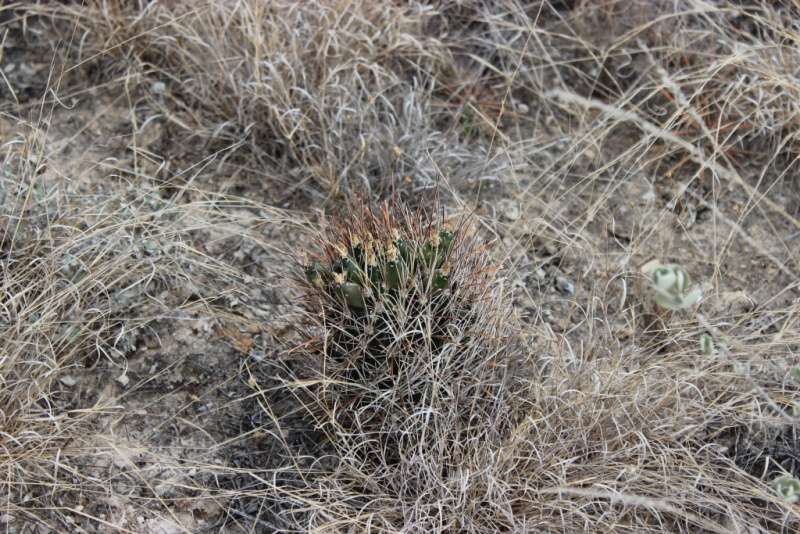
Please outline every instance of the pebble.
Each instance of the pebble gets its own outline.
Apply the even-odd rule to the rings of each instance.
[[[521,215],[521,213],[518,202],[506,199],[502,200],[498,203],[497,210],[503,217],[511,221],[515,221],[519,219]]]
[[[609,230],[612,235],[621,239],[632,240],[641,230],[641,222],[637,212],[630,204],[622,203],[614,209],[613,217],[609,222]]]
[[[655,268],[662,264],[658,259],[652,259],[644,264],[640,267],[640,271],[644,274],[649,276]]]
[[[569,293],[570,295],[574,295],[574,285],[568,281],[566,277],[562,276],[556,276],[556,287],[560,290]]]
[[[71,387],[75,386],[77,383],[76,379],[70,376],[63,376],[59,378],[59,380],[64,386]]]

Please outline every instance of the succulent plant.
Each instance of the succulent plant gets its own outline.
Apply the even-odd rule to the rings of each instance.
[[[699,287],[687,294],[686,292],[691,283],[691,278],[687,272],[680,265],[670,264],[659,266],[654,269],[651,274],[651,278],[656,292],[656,303],[663,308],[669,310],[676,310],[690,307],[699,301],[701,294]]]
[[[298,281],[305,315],[310,326],[309,344],[319,344],[317,352],[302,347],[316,358],[320,372],[331,379],[326,402],[380,411],[391,405],[411,406],[423,397],[432,373],[460,373],[475,350],[475,337],[492,328],[492,321],[484,319],[494,270],[482,243],[471,233],[467,220],[434,222],[419,213],[385,205],[377,214],[366,208],[346,224],[327,223],[313,250],[301,253],[300,262],[303,275]]]
[[[789,475],[782,475],[774,479],[771,485],[781,499],[786,502],[791,504],[797,502],[800,497],[800,480],[797,479]]]
[[[733,362],[732,367],[734,373],[738,375],[746,377],[750,375],[751,370],[751,366],[749,362]]]
[[[296,415],[312,426],[318,462],[302,478],[315,485],[323,478],[337,481],[344,472],[353,482],[354,495],[388,495],[406,502],[443,502],[461,480],[464,465],[502,449],[516,429],[515,405],[528,403],[533,352],[516,319],[511,292],[469,216],[449,219],[386,203],[376,210],[358,204],[345,221],[325,220],[312,245],[297,255],[292,277],[296,285],[291,320],[300,337],[277,360],[281,370],[277,373],[287,392],[299,400]]]
[[[303,259],[303,267],[307,281],[315,292],[321,290],[339,298],[355,316],[361,317],[367,314],[368,303],[371,309],[379,302],[398,307],[401,298],[415,292],[419,298],[434,296],[448,289],[452,266],[447,260],[452,248],[454,238],[452,221],[446,220],[438,232],[434,232],[421,244],[417,241],[401,235],[397,228],[391,227],[391,236],[378,239],[368,230],[362,236],[351,230],[349,247],[342,241],[337,241],[321,261],[309,261],[307,255]]]

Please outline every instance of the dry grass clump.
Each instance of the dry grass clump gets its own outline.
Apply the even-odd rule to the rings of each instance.
[[[555,9],[548,1],[530,6],[511,0],[497,5],[478,2],[459,5],[457,12],[464,21],[454,54],[470,58],[485,78],[509,79],[511,90],[506,109],[517,112],[521,100],[538,121],[512,120],[501,130],[523,144],[529,142],[528,124],[540,138],[527,153],[537,175],[556,186],[570,180],[569,173],[576,170],[584,184],[586,170],[616,176],[621,167],[626,173],[653,172],[656,162],[701,178],[710,175],[732,187],[741,185],[739,174],[746,165],[764,157],[783,178],[798,146],[797,74],[798,52],[792,14],[797,12],[797,2],[763,3],[616,0],[574,3],[574,10]],[[640,145],[621,144],[616,139],[629,137],[630,127],[643,133]],[[565,112],[574,120],[572,132],[560,131]]]
[[[318,463],[306,471],[282,473],[282,478],[300,476],[303,488],[276,487],[273,496],[291,509],[305,499],[313,503],[311,510],[288,512],[280,522],[323,529],[339,523],[344,530],[375,529],[431,531],[501,527],[508,518],[496,517],[495,505],[503,488],[492,486],[493,455],[516,425],[511,407],[522,402],[519,379],[508,369],[524,370],[527,357],[521,347],[518,327],[508,303],[509,294],[469,219],[433,221],[422,212],[411,213],[399,206],[385,206],[377,214],[362,206],[351,219],[340,225],[330,222],[302,267],[309,278],[298,283],[301,295],[298,324],[302,326],[303,342],[284,356],[303,363],[286,379],[286,387],[303,403],[316,429],[324,433],[328,458],[318,459],[333,470],[317,473]]]
[[[76,382],[69,369],[99,365],[118,366],[120,377],[125,374],[125,355],[134,349],[148,318],[164,311],[164,289],[175,283],[176,273],[169,265],[181,254],[163,223],[171,218],[164,201],[152,193],[139,196],[113,184],[90,195],[80,194],[44,155],[41,131],[10,138],[2,147],[0,214],[0,257],[2,272],[0,303],[0,377],[0,409],[3,451],[1,468],[4,521],[11,526],[20,521],[41,519],[41,508],[52,495],[60,474],[54,462],[67,442],[80,441],[87,428],[85,419],[67,415],[71,407],[69,390]]]
[[[667,72],[665,80],[658,80],[665,86],[671,129],[686,132],[685,138],[691,142],[702,142],[732,160],[747,159],[754,153],[768,149],[766,155],[783,163],[798,155],[800,118],[796,103],[800,89],[797,65],[800,55],[797,46],[796,18],[800,10],[800,4],[793,0],[783,3],[722,3],[710,9],[688,4],[675,31],[664,34],[670,37],[656,49],[656,57]],[[686,95],[684,100],[672,87],[673,83]]]
[[[432,121],[431,98],[439,68],[450,61],[446,46],[425,32],[436,12],[430,7],[383,2],[270,2],[246,1],[133,5],[128,2],[88,2],[50,9],[63,36],[75,31],[77,45],[72,48],[77,63],[87,62],[109,72],[121,72],[143,84],[150,113],[156,113],[175,130],[219,148],[244,141],[246,155],[236,162],[267,181],[263,188],[272,190],[277,179],[284,199],[290,192],[321,193],[328,198],[353,192],[374,197],[387,197],[391,192],[431,187],[444,172],[454,184],[486,174],[487,151],[461,145],[456,134],[439,132]],[[504,163],[499,160],[489,167],[490,179]],[[266,167],[277,170],[267,177],[263,174]]]
[[[94,206],[77,199],[64,180],[57,177],[31,139],[17,138],[3,145],[2,196],[0,204],[0,246],[2,257],[2,285],[0,331],[2,338],[2,387],[0,394],[3,458],[2,462],[3,506],[10,524],[27,516],[26,509],[48,488],[41,478],[53,473],[52,462],[68,438],[79,433],[78,422],[67,418],[60,391],[74,383],[68,374],[68,366],[107,359],[122,365],[124,352],[134,343],[137,324],[118,320],[119,312],[140,300],[152,271],[145,268],[146,235],[133,236],[135,227],[120,224],[120,218],[126,215],[124,207],[108,205],[95,212]]]
[[[57,160],[45,156],[45,131],[19,123],[20,134],[11,135],[3,146],[0,173],[0,367],[0,448],[0,499],[3,523],[14,531],[27,532],[26,528],[60,531],[79,517],[110,526],[74,500],[76,494],[106,495],[111,488],[81,470],[95,463],[103,437],[95,431],[96,419],[121,408],[111,400],[92,406],[81,406],[76,397],[82,375],[90,368],[105,369],[123,385],[129,384],[128,356],[153,335],[147,325],[177,312],[187,301],[200,302],[222,291],[217,285],[231,273],[190,246],[191,234],[205,218],[202,205],[195,210],[179,207],[181,192],[170,198],[162,189],[133,185],[121,176],[134,177],[122,169],[88,192],[75,188],[76,177],[62,175]]]

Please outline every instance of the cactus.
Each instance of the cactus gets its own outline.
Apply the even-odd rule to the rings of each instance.
[[[462,466],[476,453],[472,445],[498,451],[515,430],[509,419],[509,406],[529,395],[529,382],[514,371],[532,369],[531,351],[517,321],[510,291],[467,215],[454,220],[429,217],[421,210],[411,212],[396,205],[383,205],[380,210],[356,209],[348,221],[325,221],[317,237],[295,264],[293,279],[299,292],[292,300],[296,310],[292,321],[300,337],[280,358],[284,365],[281,380],[299,401],[299,413],[326,437],[318,440],[327,458],[336,458],[336,470],[344,469],[370,484],[366,491],[400,495],[414,502],[448,490],[447,484],[461,475]],[[430,469],[419,469],[419,454],[430,454]]]
[[[493,272],[482,243],[466,231],[467,223],[456,226],[452,220],[424,223],[421,213],[411,213],[385,205],[377,215],[368,209],[347,224],[328,223],[313,252],[301,254],[300,263],[304,277],[298,279],[306,315],[315,326],[313,339],[320,340],[319,367],[338,387],[338,397],[329,402],[361,407],[394,388],[402,391],[391,401],[407,405],[420,399],[419,382],[414,377],[441,363],[437,361],[446,344],[471,344],[471,335],[485,325],[477,325],[476,304],[485,300]],[[458,357],[447,356],[448,366],[459,367]],[[321,339],[318,334],[321,327],[325,332]]]

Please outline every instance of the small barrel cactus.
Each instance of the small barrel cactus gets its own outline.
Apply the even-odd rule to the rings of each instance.
[[[474,461],[475,446],[495,448],[513,431],[508,412],[513,399],[523,398],[528,386],[508,367],[530,369],[530,355],[521,335],[507,285],[487,252],[488,245],[478,236],[471,218],[464,215],[456,219],[436,218],[395,205],[383,205],[380,210],[356,209],[348,221],[326,221],[313,246],[298,256],[293,278],[297,287],[294,322],[301,337],[282,357],[285,385],[300,402],[302,415],[327,437],[319,440],[328,458],[335,458],[360,480],[369,481],[369,491],[411,499],[435,499],[458,476],[465,462]],[[429,469],[418,469],[418,454],[427,454]]]
[[[337,236],[343,239],[334,244],[328,243],[327,256],[320,261],[309,261],[306,254],[302,259],[306,279],[315,293],[321,291],[336,297],[357,317],[366,316],[368,304],[372,309],[378,302],[397,307],[402,299],[412,293],[421,298],[437,295],[449,288],[452,266],[447,259],[453,246],[454,235],[452,221],[446,220],[439,231],[433,233],[421,244],[416,240],[403,237],[396,227],[392,226],[390,237],[376,238],[374,234],[368,231],[361,235],[351,230],[349,236]],[[349,237],[350,245],[345,245],[343,240]]]
[[[431,391],[424,391],[436,376],[462,373],[474,355],[477,337],[490,338],[494,320],[486,310],[496,301],[486,296],[491,293],[494,270],[483,244],[469,231],[469,220],[432,222],[418,212],[414,213],[385,205],[378,214],[366,209],[346,224],[327,223],[313,250],[300,254],[302,277],[297,277],[309,340],[299,348],[319,364],[317,368],[328,380],[326,392],[328,405],[339,404],[358,408],[368,406],[372,412],[381,412],[391,405],[412,406]]]

